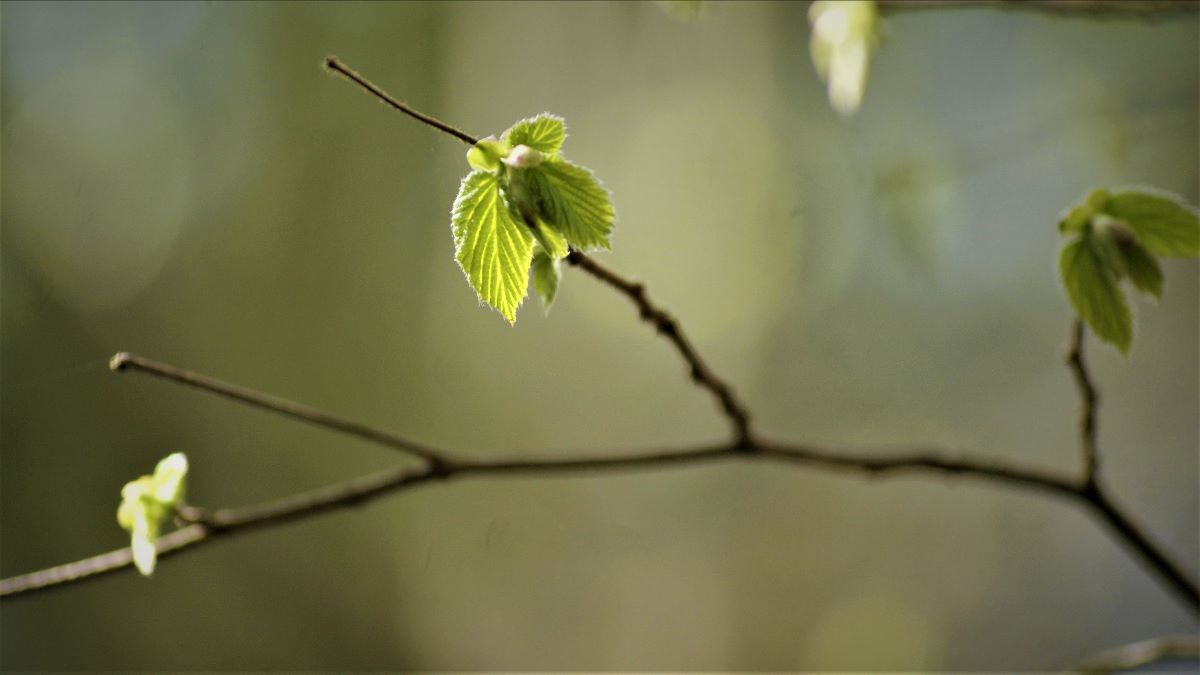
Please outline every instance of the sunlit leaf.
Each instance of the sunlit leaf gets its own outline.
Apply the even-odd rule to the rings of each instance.
[[[152,575],[156,565],[156,552],[155,542],[157,538],[159,526],[157,519],[143,509],[135,512],[134,525],[131,531],[131,545],[134,562],[140,573],[146,576]]]
[[[529,182],[540,218],[558,229],[570,245],[582,250],[610,248],[610,239],[615,215],[608,191],[600,184],[591,171],[562,159],[548,162],[529,172]]]
[[[188,465],[186,456],[182,453],[173,453],[162,460],[157,464],[153,478],[154,484],[154,491],[153,496],[156,501],[172,507],[179,504],[183,498]]]
[[[504,133],[501,143],[513,148],[523,145],[551,157],[558,153],[566,137],[564,119],[549,113],[542,113],[531,118],[520,120]]]
[[[547,112],[515,123],[499,140],[489,137],[476,142],[466,156],[474,171],[463,180],[451,214],[456,259],[481,301],[498,310],[511,325],[527,291],[534,247],[551,262],[539,261],[533,270],[535,288],[548,308],[556,292],[560,275],[557,260],[566,256],[572,247],[582,250],[609,248],[614,218],[610,195],[589,170],[569,162],[558,155],[566,135],[564,121]]]
[[[511,324],[515,322],[516,311],[526,295],[532,252],[532,235],[524,224],[519,222],[500,195],[500,176],[482,171],[474,171],[463,180],[453,207],[451,224],[456,250],[455,257],[471,285],[481,300],[497,310]]]

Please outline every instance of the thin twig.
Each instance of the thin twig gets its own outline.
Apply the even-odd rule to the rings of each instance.
[[[1190,0],[876,0],[880,10],[886,14],[918,10],[981,9],[1037,13],[1060,18],[1072,18],[1095,19],[1100,18],[1156,20],[1195,15],[1200,8],[1200,3]]]
[[[695,349],[677,321],[663,309],[653,304],[646,294],[643,284],[627,280],[579,251],[571,250],[566,259],[568,263],[580,269],[625,295],[637,306],[640,318],[652,325],[660,335],[671,341],[688,365],[690,377],[697,385],[710,391],[717,400],[724,414],[732,424],[739,447],[754,449],[754,443],[743,443],[751,439],[750,416],[745,405],[740,401],[732,387],[713,372]]]
[[[1173,561],[1163,548],[1151,541],[1148,533],[1117,506],[1097,481],[1079,486],[1079,497],[1112,532],[1118,540],[1136,554],[1174,590],[1189,603],[1193,613],[1200,614],[1200,589],[1179,564]]]
[[[1099,457],[1097,439],[1097,426],[1099,397],[1088,368],[1084,347],[1086,340],[1086,331],[1083,320],[1076,316],[1071,325],[1067,363],[1074,379],[1080,400],[1079,438],[1084,468],[1082,479],[1074,488],[1077,495],[1106,526],[1153,570],[1157,571],[1165,582],[1190,601],[1194,607],[1200,607],[1200,591],[1180,566],[1170,559],[1163,549],[1151,541],[1147,532],[1136,524],[1116,506],[1099,481]]]
[[[1103,492],[1085,493],[1070,476],[1036,468],[996,462],[978,457],[947,457],[933,449],[888,456],[871,453],[849,453],[829,449],[751,439],[742,443],[633,454],[611,454],[573,458],[519,458],[499,460],[447,460],[417,469],[388,470],[257,505],[206,512],[197,509],[196,522],[159,539],[157,546],[161,557],[223,536],[286,523],[342,508],[361,505],[380,497],[433,481],[476,475],[524,475],[546,477],[606,471],[632,471],[683,466],[725,460],[774,461],[797,467],[817,468],[880,477],[906,475],[938,475],[973,478],[999,486],[1018,486],[1084,504],[1096,511],[1116,535],[1158,572],[1171,587],[1188,601],[1193,611],[1200,612],[1200,596],[1185,574],[1145,537],[1144,533],[1116,508]],[[0,597],[14,596],[47,589],[130,567],[133,561],[129,548],[31,573],[0,580]],[[445,459],[451,453],[433,450]]]
[[[337,509],[362,505],[375,499],[433,481],[469,476],[510,475],[551,476],[585,474],[600,471],[632,471],[693,465],[715,461],[744,459],[782,462],[794,466],[816,466],[871,475],[887,475],[908,473],[974,476],[999,484],[1011,483],[1062,496],[1071,496],[1070,478],[1031,468],[998,465],[981,460],[943,458],[932,452],[889,457],[844,455],[831,450],[752,441],[753,448],[738,444],[709,446],[633,454],[614,454],[573,458],[550,457],[497,460],[450,460],[416,469],[388,470],[257,505],[209,512],[194,509],[196,521],[159,539],[156,545],[161,557],[228,535],[285,523]],[[0,597],[11,597],[81,581],[133,566],[129,547],[44,570],[0,580]]]
[[[454,459],[448,450],[420,446],[428,465],[419,469],[406,468],[386,471],[249,507],[212,511],[189,508],[186,515],[191,524],[159,540],[159,550],[164,556],[225,534],[283,523],[344,507],[352,506],[429,481],[471,475],[523,475],[546,476],[608,470],[642,470],[737,458],[776,461],[799,467],[811,467],[880,476],[916,473],[970,477],[1001,485],[1019,486],[1086,503],[1125,542],[1196,608],[1200,607],[1194,583],[1114,505],[1096,483],[1081,484],[1072,477],[1036,468],[1005,464],[977,457],[951,457],[930,448],[901,454],[854,453],[745,437],[731,444],[634,454],[607,454],[576,458],[519,458],[487,461]],[[325,418],[311,416],[307,407],[268,396],[168,365],[123,353],[112,358],[113,369],[134,368],[183,384],[224,395],[247,404],[281,413],[393,448],[393,435],[352,423],[325,424]],[[69,583],[129,566],[133,561],[127,548],[87,559],[0,581],[0,596],[16,595]]]
[[[474,145],[478,143],[478,139],[452,126],[412,108],[390,95],[339,61],[336,56],[327,56],[324,62],[326,68],[341,75],[360,86],[393,108],[456,138],[469,145]]]
[[[212,393],[322,427],[405,452],[437,465],[448,458],[432,448],[389,432],[333,415],[305,405],[218,380],[214,378],[124,352],[113,355],[109,362],[110,369],[116,372],[131,370],[145,373]]]
[[[1099,462],[1097,447],[1097,423],[1098,393],[1090,375],[1085,358],[1084,348],[1086,333],[1083,321],[1077,317],[1072,323],[1070,347],[1067,356],[1067,361],[1078,391],[1081,403],[1079,424],[1080,442],[1083,456],[1084,476],[1084,483],[1094,483],[1098,478]]]

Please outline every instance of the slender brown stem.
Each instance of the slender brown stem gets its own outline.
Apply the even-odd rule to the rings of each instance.
[[[1087,364],[1085,351],[1086,331],[1083,320],[1077,317],[1072,321],[1067,362],[1077,388],[1080,400],[1079,439],[1083,457],[1083,477],[1073,489],[1078,498],[1136,555],[1141,557],[1150,569],[1158,573],[1165,583],[1189,601],[1195,611],[1200,612],[1200,593],[1195,582],[1169,557],[1163,549],[1151,541],[1148,533],[1134,522],[1117,507],[1099,482],[1099,456],[1097,440],[1097,426],[1099,397]]]
[[[1197,14],[1200,4],[1190,0],[877,0],[880,10],[886,14],[917,10],[982,9],[1037,13],[1060,18],[1077,18],[1094,19],[1101,18],[1157,20]]]
[[[478,143],[478,139],[454,127],[435,118],[414,109],[390,95],[339,61],[336,56],[328,56],[325,60],[325,67],[357,84],[391,107],[420,121],[454,137],[469,145],[474,145]]]
[[[1118,541],[1126,546],[1146,563],[1146,567],[1153,571],[1171,588],[1187,601],[1194,614],[1200,614],[1200,589],[1192,578],[1159,546],[1152,541],[1145,529],[1136,523],[1115,504],[1098,482],[1092,482],[1079,487],[1079,497],[1110,530]]]
[[[439,451],[419,443],[362,423],[351,421],[302,404],[266,394],[245,387],[224,382],[214,378],[124,352],[119,352],[110,359],[110,369],[117,372],[131,370],[145,373],[212,393],[260,408],[407,453],[435,464],[447,459]]]
[[[654,326],[655,330],[672,343],[688,365],[691,379],[699,386],[711,392],[718,402],[722,411],[732,425],[740,448],[754,449],[754,444],[745,442],[752,438],[749,413],[730,385],[716,375],[695,349],[677,321],[663,309],[655,305],[648,297],[642,284],[627,280],[579,251],[571,250],[566,259],[568,263],[582,270],[628,297],[638,309],[640,318]]]
[[[222,537],[254,529],[279,525],[341,508],[355,506],[430,482],[468,476],[507,475],[551,476],[589,474],[601,471],[635,471],[660,469],[739,459],[782,462],[794,466],[811,466],[850,471],[866,475],[935,474],[975,476],[999,484],[1012,483],[1059,495],[1069,494],[1069,478],[1030,468],[998,465],[981,460],[945,459],[931,451],[888,457],[846,455],[810,447],[750,441],[740,443],[631,454],[610,454],[573,458],[551,457],[478,461],[446,459],[450,454],[435,450],[443,461],[423,467],[388,470],[249,507],[211,511],[189,509],[188,517],[196,521],[157,540],[159,556],[167,556]],[[0,598],[27,594],[93,578],[133,566],[129,547],[25,575],[0,580]]]
[[[1072,323],[1070,347],[1067,356],[1067,361],[1078,390],[1081,403],[1079,426],[1080,443],[1083,456],[1084,476],[1084,483],[1093,483],[1098,479],[1099,461],[1097,446],[1097,425],[1098,393],[1090,375],[1085,358],[1084,347],[1086,332],[1083,321],[1077,317]]]

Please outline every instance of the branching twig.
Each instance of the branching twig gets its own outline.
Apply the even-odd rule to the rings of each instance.
[[[280,524],[345,507],[358,506],[379,497],[430,482],[468,476],[511,475],[555,476],[605,471],[629,471],[682,466],[736,459],[776,461],[798,466],[813,466],[871,475],[915,473],[971,476],[1003,484],[1016,484],[1062,496],[1074,495],[1071,478],[1032,468],[999,465],[978,459],[949,459],[931,451],[888,457],[845,454],[818,448],[755,441],[751,442],[634,454],[612,454],[575,458],[525,458],[501,460],[452,460],[441,449],[432,451],[441,461],[418,469],[407,468],[385,471],[257,505],[236,509],[222,509],[207,513],[198,510],[195,521],[157,541],[160,557],[235,533]],[[133,565],[129,547],[26,575],[0,580],[0,596],[14,596],[102,575]]]
[[[470,476],[503,475],[549,476],[604,471],[628,471],[681,466],[732,459],[774,461],[791,465],[876,476],[911,474],[958,476],[977,479],[998,485],[1019,486],[1087,505],[1127,544],[1197,609],[1200,605],[1195,587],[1177,565],[1148,540],[1147,536],[1116,508],[1097,483],[1083,484],[1067,474],[968,456],[951,457],[933,448],[898,454],[858,453],[751,438],[728,444],[643,453],[612,453],[576,458],[518,458],[498,460],[456,459],[446,450],[421,446],[429,462],[423,467],[390,470],[249,507],[213,511],[187,510],[190,525],[158,540],[159,554],[166,555],[227,535],[262,527],[276,525],[345,507],[351,507],[431,481]],[[12,596],[77,581],[132,566],[129,548],[0,581],[0,596]],[[187,373],[187,377],[167,376],[169,380],[214,391],[211,378],[124,353],[113,361],[154,373]],[[280,400],[235,385],[220,384],[241,394],[234,399],[277,412],[290,413],[275,406]],[[368,436],[344,426],[328,427],[393,448],[387,433],[375,430]],[[282,402],[289,408],[300,404]]]
[[[1102,522],[1112,530],[1116,537],[1162,576],[1167,583],[1192,603],[1193,611],[1200,613],[1200,590],[1184,571],[1159,547],[1150,541],[1148,534],[1117,507],[1101,484],[1098,477],[1099,459],[1097,440],[1098,395],[1087,366],[1084,348],[1086,332],[1083,320],[1077,317],[1072,321],[1070,343],[1067,360],[1079,394],[1081,408],[1079,427],[1079,439],[1083,457],[1083,476],[1074,489],[1077,495]]]
[[[717,399],[723,412],[734,428],[735,437],[744,449],[754,449],[754,444],[745,442],[751,439],[750,417],[745,405],[740,401],[731,386],[714,374],[694,348],[675,319],[664,310],[653,304],[649,299],[642,284],[630,281],[609,270],[577,250],[571,250],[567,257],[568,263],[579,268],[628,297],[637,307],[641,318],[654,326],[658,333],[670,340],[688,364],[690,377],[698,385],[710,391]]]
[[[1096,395],[1084,361],[1082,324],[1075,322],[1069,361],[1083,400],[1081,435],[1086,468],[1083,480],[1053,472],[972,457],[951,458],[931,449],[898,455],[856,454],[763,440],[750,432],[749,415],[730,387],[707,367],[671,316],[649,301],[642,286],[615,274],[579,252],[571,252],[568,261],[632,299],[642,316],[672,342],[691,368],[694,381],[716,396],[737,434],[731,444],[657,452],[573,458],[482,460],[455,459],[446,451],[419,445],[385,432],[336,418],[307,407],[124,353],[116,355],[111,362],[114,370],[132,367],[286,415],[412,453],[426,460],[425,467],[389,470],[251,507],[206,512],[190,509],[185,512],[192,521],[179,530],[157,540],[160,555],[167,555],[226,535],[285,522],[364,502],[435,480],[447,480],[462,476],[523,474],[547,476],[605,470],[637,470],[733,459],[772,461],[880,476],[904,473],[937,474],[977,478],[994,484],[1029,488],[1085,505],[1196,611],[1200,613],[1200,593],[1191,578],[1115,505],[1098,481],[1095,433]],[[127,548],[88,559],[0,581],[0,596],[9,596],[67,584],[131,566],[132,556]],[[325,63],[396,108],[468,143],[474,138],[405,106],[330,57]]]
[[[658,332],[671,341],[689,366],[691,377],[696,384],[708,390],[715,396],[734,428],[735,437],[739,442],[750,438],[749,414],[730,386],[716,376],[701,358],[675,320],[663,310],[650,303],[642,284],[626,280],[578,250],[571,250],[567,258],[568,263],[579,268],[629,297],[637,306],[641,317],[652,324]],[[441,131],[473,145],[479,142],[477,138],[430,116],[415,110],[402,103],[379,87],[340,62],[335,56],[328,56],[325,61],[326,68],[345,77],[392,107]]]
[[[447,459],[431,448],[392,433],[332,415],[308,406],[232,384],[166,364],[160,363],[124,352],[114,354],[109,363],[110,369],[117,372],[136,370],[212,393],[362,439],[384,446],[399,450],[433,463]]]
[[[1072,323],[1070,348],[1066,357],[1078,390],[1081,404],[1080,421],[1080,443],[1083,456],[1084,476],[1084,483],[1093,483],[1097,480],[1099,465],[1097,449],[1097,418],[1098,394],[1090,376],[1085,360],[1084,347],[1086,332],[1083,321],[1077,317]]]

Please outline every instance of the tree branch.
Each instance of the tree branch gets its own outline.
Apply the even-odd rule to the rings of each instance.
[[[574,458],[516,458],[497,460],[458,459],[446,450],[419,445],[427,462],[423,467],[388,470],[257,505],[209,512],[194,508],[183,509],[184,528],[158,539],[159,555],[167,555],[226,535],[276,525],[346,507],[357,506],[377,498],[429,482],[467,476],[508,475],[550,476],[605,471],[631,471],[665,468],[734,459],[773,461],[790,465],[883,477],[903,474],[961,476],[1004,486],[1018,486],[1087,505],[1135,553],[1200,612],[1200,601],[1194,584],[1135,524],[1116,507],[1096,482],[1080,483],[1069,475],[970,456],[951,457],[933,448],[888,455],[849,452],[747,437],[728,444],[641,453],[611,453]],[[172,381],[223,395],[246,404],[280,413],[393,448],[395,436],[354,423],[326,424],[324,417],[310,415],[311,408],[123,352],[110,360],[115,370],[131,367]],[[79,581],[129,567],[133,561],[128,547],[113,552],[0,581],[0,597],[18,595]]]
[[[218,380],[214,378],[124,352],[113,355],[109,362],[110,369],[115,372],[130,370],[138,371],[192,387],[273,412],[407,453],[435,464],[447,459],[440,451],[383,430],[335,416],[305,405]]]
[[[1148,20],[1166,19],[1196,14],[1200,7],[1200,3],[1190,0],[876,0],[880,10],[885,13],[895,13],[920,10],[979,9],[995,9],[1009,11],[1037,13],[1060,18],[1130,18]]]
[[[1081,403],[1080,422],[1080,442],[1083,455],[1084,483],[1093,483],[1097,480],[1099,465],[1097,449],[1097,418],[1098,394],[1091,377],[1085,360],[1084,347],[1086,332],[1083,321],[1077,318],[1072,322],[1070,347],[1067,356],[1067,361],[1078,390]]]
[[[1098,482],[1083,484],[1078,489],[1078,496],[1113,534],[1115,538],[1133,552],[1173,590],[1188,603],[1193,613],[1200,615],[1200,589],[1192,578],[1159,546],[1152,541],[1147,532],[1117,506]]]
[[[745,449],[755,449],[754,444],[748,442],[752,437],[749,413],[730,385],[720,378],[711,370],[692,345],[677,321],[663,309],[653,304],[648,297],[642,284],[624,279],[581,252],[572,249],[566,259],[568,263],[582,270],[628,297],[638,309],[640,318],[655,327],[656,331],[672,343],[688,365],[691,379],[699,386],[711,392],[733,427],[738,446]]]
[[[257,505],[209,512],[193,508],[184,509],[187,520],[183,528],[162,537],[155,543],[161,557],[230,535],[310,517],[341,508],[360,506],[381,496],[397,493],[429,482],[469,476],[506,475],[555,476],[610,471],[635,471],[686,466],[725,460],[774,461],[797,466],[812,466],[869,475],[936,474],[972,476],[1000,484],[1020,485],[1060,496],[1072,496],[1071,478],[1032,468],[1002,465],[981,460],[942,458],[932,451],[887,457],[840,454],[834,451],[804,446],[749,441],[740,443],[631,454],[608,454],[575,458],[517,458],[501,460],[450,460],[448,451],[432,450],[441,460],[419,468],[403,468],[384,471]],[[127,547],[96,556],[35,572],[0,580],[0,597],[10,597],[94,578],[132,566],[131,550]]]

